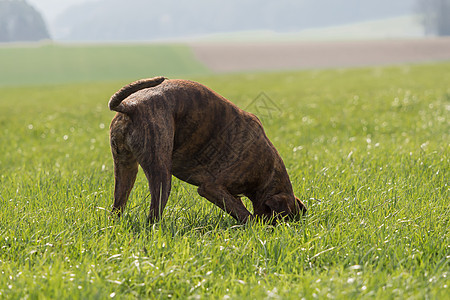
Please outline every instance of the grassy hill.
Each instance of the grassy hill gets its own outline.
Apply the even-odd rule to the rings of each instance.
[[[348,24],[304,29],[289,33],[283,33],[267,30],[261,30],[221,33],[199,36],[189,39],[201,42],[226,42],[230,43],[243,42],[287,42],[310,41],[338,41],[392,39],[419,38],[424,38],[424,29],[419,21],[420,19],[418,15],[409,15],[405,16],[395,17],[390,18],[352,23]]]
[[[15,85],[44,84],[57,84],[71,82],[84,82],[118,80],[132,80],[160,75],[169,76],[198,75],[208,73],[207,68],[195,60],[191,51],[187,46],[179,45],[160,45],[156,44],[148,45],[73,45],[39,44],[35,46],[16,46],[0,47],[0,65],[2,70],[0,74],[0,86]]]
[[[140,173],[124,216],[120,221],[109,217],[113,188],[112,160],[109,148],[108,125],[114,114],[106,108],[110,95],[120,88],[126,76],[139,77],[133,70],[124,68],[128,56],[116,54],[122,49],[95,48],[96,55],[80,55],[86,48],[70,51],[82,57],[99,58],[114,53],[120,63],[111,65],[104,59],[104,69],[95,68],[86,61],[65,61],[64,47],[54,47],[62,63],[48,68],[62,77],[51,74],[44,78],[36,78],[47,66],[44,62],[36,75],[24,74],[25,82],[77,81],[117,79],[121,81],[6,87],[0,88],[0,299],[32,298],[73,299],[139,298],[288,299],[314,298],[443,299],[449,294],[449,269],[450,219],[448,182],[449,170],[449,142],[450,64],[337,70],[190,77],[208,85],[240,106],[259,115],[268,134],[285,161],[296,195],[307,203],[309,211],[303,220],[273,227],[260,224],[238,225],[228,216],[197,194],[195,188],[174,179],[171,196],[161,223],[146,226],[145,219],[150,206],[146,178]],[[163,73],[162,62],[157,60],[140,67],[138,58],[129,57],[130,64],[148,76]],[[188,64],[183,68],[173,61],[171,72],[205,72],[201,66]],[[168,58],[165,48],[149,48],[140,57],[153,57],[149,51]],[[168,51],[183,62],[187,52],[182,49]],[[94,73],[72,72],[79,64]],[[262,92],[266,95],[264,106],[254,102]],[[22,74],[16,72],[14,85]]]

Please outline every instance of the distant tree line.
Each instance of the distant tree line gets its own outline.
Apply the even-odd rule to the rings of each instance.
[[[443,36],[450,36],[450,0],[419,0],[419,8],[420,12],[423,16],[423,21],[425,29],[426,34],[429,34]]]
[[[0,0],[0,42],[29,41],[37,41],[50,38],[46,25],[41,15],[33,7],[23,0]]]

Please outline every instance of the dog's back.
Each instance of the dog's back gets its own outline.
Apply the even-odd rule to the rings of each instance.
[[[198,83],[186,80],[166,80],[156,86],[136,91],[121,102],[122,109],[130,116],[132,122],[142,128],[155,123],[173,123],[173,174],[183,180],[198,186],[204,180],[217,180],[228,181],[243,177],[242,174],[251,174],[251,180],[254,181],[261,175],[266,177],[268,170],[273,168],[273,157],[279,155],[266,136],[260,122],[257,117],[240,109],[234,104],[210,89]],[[249,172],[257,166],[259,160],[265,160],[265,169],[258,172]],[[246,192],[241,190],[243,186],[251,186],[246,179],[239,187],[234,181],[234,189],[240,189],[239,193]],[[241,170],[248,167],[249,171]],[[148,137],[153,140],[158,137]]]

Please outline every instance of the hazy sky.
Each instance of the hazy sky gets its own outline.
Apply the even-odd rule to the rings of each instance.
[[[398,10],[403,14],[413,13],[405,10],[405,6],[419,0],[390,0],[383,0],[381,5],[378,0],[361,0],[355,9],[362,14],[356,14],[360,19],[350,18],[346,24],[343,19],[349,16],[349,8],[359,0],[333,0],[331,3],[341,3],[342,10],[328,12],[331,17],[336,17],[333,22],[333,18],[325,18],[326,22],[317,20],[321,18],[313,18],[312,21],[308,18],[303,18],[302,28],[314,28],[344,25],[366,21],[379,21],[378,19],[372,20],[368,12],[372,6],[378,8],[378,15],[381,15],[383,20],[387,18],[399,17]],[[70,31],[76,32],[77,28],[82,31],[83,26],[78,26],[77,22],[74,22],[73,18],[84,19],[84,14],[76,13],[77,11],[72,11],[72,15],[70,15],[72,21],[65,25],[61,24],[61,13],[72,6],[90,2],[96,2],[101,0],[25,0],[35,7],[43,15],[53,38],[58,39],[66,39],[70,37]],[[400,26],[402,31],[407,32],[403,35],[410,36],[410,28],[413,27],[414,35],[417,35],[417,29],[410,24],[417,25],[409,20],[401,20],[401,23],[388,23],[389,28],[382,30],[388,33]],[[330,3],[330,1],[318,0],[294,0],[306,4],[306,10],[315,11],[322,9],[323,3]],[[374,27],[378,29],[382,26],[377,23],[370,23],[360,30],[371,31],[367,27]],[[259,1],[268,3],[275,0],[259,0]],[[83,13],[88,12],[91,7],[86,7]],[[391,11],[392,15],[386,14],[386,9]],[[55,22],[57,17],[60,17],[59,23]],[[82,39],[86,39],[88,35],[84,34]],[[347,27],[340,30],[349,31]],[[145,3],[147,0],[142,0],[141,2]],[[227,0],[215,0],[218,2]],[[100,13],[103,7],[100,5]],[[132,27],[133,22],[129,22]],[[127,1],[122,2],[126,5]],[[187,2],[190,0],[181,0]],[[378,18],[375,12],[375,18]],[[307,23],[309,20],[311,24]],[[114,1],[115,3],[120,1]],[[385,23],[383,26],[387,26]]]
[[[91,0],[28,0],[28,2],[41,12],[45,17],[48,22],[52,21],[56,16],[70,6],[77,4],[93,1]]]
[[[47,22],[52,22],[59,13],[63,12],[67,8],[73,5],[89,2],[94,2],[97,0],[26,0],[41,12],[45,17]],[[314,2],[318,0],[297,0],[300,1],[306,1]],[[373,2],[373,0],[370,1]],[[364,1],[366,0],[361,0]],[[395,1],[397,0],[392,0]],[[409,0],[412,1],[414,0]]]

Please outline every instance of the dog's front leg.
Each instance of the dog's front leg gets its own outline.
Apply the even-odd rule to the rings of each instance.
[[[240,198],[232,196],[224,187],[211,183],[206,184],[202,184],[198,189],[198,193],[216,205],[229,214],[238,221],[245,224],[252,215],[246,208],[240,199]]]

